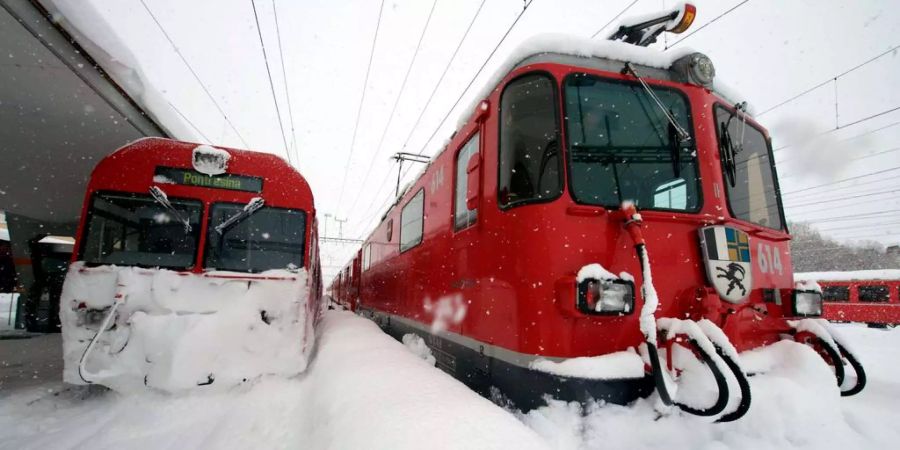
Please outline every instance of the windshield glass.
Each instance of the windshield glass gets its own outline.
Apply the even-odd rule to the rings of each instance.
[[[589,74],[576,74],[568,77],[564,84],[571,193],[577,202],[616,208],[625,200],[632,200],[639,208],[684,211],[697,211],[700,205],[698,172],[693,138],[680,141],[666,114],[640,84],[602,79]],[[692,129],[689,109],[685,97],[674,89],[651,87],[662,104],[680,127],[691,134]]]
[[[184,224],[175,215],[149,196],[133,194],[99,194],[94,196],[89,213],[80,259],[90,264],[111,264],[128,266],[157,267],[176,269],[187,269],[193,266],[197,247],[202,206],[200,201],[170,199],[171,206],[191,225],[191,231],[186,233]]]
[[[778,204],[778,194],[776,188],[774,167],[770,158],[768,143],[761,131],[740,119],[725,108],[716,105],[716,119],[718,136],[720,141],[720,150],[723,154],[722,160],[727,161],[726,155],[729,139],[733,158],[732,178],[727,164],[723,164],[729,208],[734,217],[774,229],[783,229],[783,224]]]
[[[306,215],[304,211],[269,207],[262,207],[227,227],[218,227],[245,210],[245,204],[218,203],[211,206],[205,262],[205,268],[246,272],[259,272],[271,269],[294,269],[304,266],[305,225]]]

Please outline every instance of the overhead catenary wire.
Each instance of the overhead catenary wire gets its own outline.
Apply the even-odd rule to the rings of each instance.
[[[367,167],[371,168],[374,164],[379,153],[382,147],[386,136],[394,119],[397,107],[406,87],[410,74],[419,54],[421,46],[432,19],[438,0],[434,0],[421,33],[414,51],[413,56],[408,66],[401,84],[400,90],[394,100],[388,120],[384,128]],[[349,209],[351,211],[353,210],[361,197],[363,189],[359,189],[356,196]],[[363,180],[360,186],[365,186],[372,171],[366,170]]]
[[[851,162],[883,155],[886,154],[895,152],[900,151],[900,147],[896,147],[889,149],[880,151],[873,153],[862,155],[852,158],[846,159],[844,162],[848,163]],[[782,164],[788,161],[795,160],[800,158],[803,156],[799,156],[791,158],[786,158],[780,161],[775,161],[776,165]],[[787,177],[781,177],[784,178],[789,178]]]
[[[837,239],[848,240],[873,239],[871,238],[887,238],[895,236],[900,236],[900,233],[874,233],[870,234],[859,235],[841,236],[831,236]]]
[[[171,46],[190,72],[194,78],[200,85],[206,95],[213,103],[226,122],[242,143],[246,149],[250,146],[229,118],[222,107],[211,93],[187,59],[180,50],[158,19],[153,13],[145,2],[145,0],[140,0],[143,7],[162,33]]]
[[[791,201],[799,199],[804,200],[811,198],[820,198],[825,195],[838,193],[838,191],[853,190],[849,192],[841,192],[841,194],[859,194],[872,193],[885,188],[886,187],[891,187],[900,188],[895,182],[893,186],[880,186],[876,189],[870,188],[866,190],[857,190],[859,187],[875,183],[892,182],[896,181],[896,179],[881,179],[879,180],[873,180],[852,185],[833,187],[828,188],[825,192],[820,192],[816,190],[804,192],[794,196],[784,196],[785,198],[789,197]]]
[[[817,230],[822,231],[834,231],[839,230],[852,229],[856,230],[878,228],[886,226],[890,226],[900,224],[900,221],[894,221],[890,222],[879,222],[879,223],[862,226],[858,225],[844,225],[837,227],[831,227],[817,228]]]
[[[535,0],[530,0],[519,13],[482,64],[451,107],[425,143],[417,154],[422,155],[434,137],[455,109],[494,55],[506,39],[527,10]]]
[[[878,216],[882,216],[890,214],[900,213],[900,209],[895,209],[893,210],[884,210],[865,213],[860,213],[837,216],[830,216],[819,218],[815,218],[799,220],[792,220],[793,223],[812,223],[812,224],[838,221],[859,220],[878,220]]]
[[[285,133],[281,114],[276,94],[269,64],[259,21],[257,10],[255,4],[255,0],[250,0],[253,12],[260,43],[265,65],[266,72],[268,77],[271,92],[276,112],[278,122],[283,142],[285,153],[289,163],[293,166],[293,161],[289,152],[287,141]]]
[[[365,101],[367,90],[369,77],[371,72],[374,54],[378,38],[385,1],[381,0],[378,16],[377,17],[376,26],[368,60],[367,67],[363,82],[361,96],[357,111],[356,117],[347,158],[344,168],[344,173],[342,179],[340,192],[338,202],[338,206],[342,203],[351,161],[355,147],[362,111]]]
[[[617,14],[613,17],[604,25],[593,34],[591,35],[591,39],[595,38],[605,29],[615,21],[636,4],[640,0],[634,0],[629,4]]]
[[[870,173],[857,176],[850,177],[843,179],[810,187],[782,193],[783,196],[797,193],[832,185],[863,178],[890,172],[900,170],[900,166],[896,167],[893,167]]]
[[[420,155],[424,154],[426,148],[443,125],[447,119],[471,87],[477,78],[482,72],[490,60],[509,35],[518,22],[534,1],[532,0],[525,4],[522,10],[518,14],[513,22],[509,26],[504,34],[487,57],[483,63],[451,107],[447,112],[433,132],[417,154]],[[408,166],[406,170],[401,175],[401,179],[409,171],[411,166]],[[367,223],[372,218],[369,216],[363,223]]]
[[[276,32],[280,62],[284,83],[285,93],[288,109],[288,114],[290,122],[292,139],[291,142],[291,148],[289,151],[293,152],[298,165],[299,163],[299,151],[296,146],[296,136],[294,120],[292,112],[292,106],[290,94],[289,83],[286,73],[283,50],[278,17],[277,8],[274,0],[272,0],[272,6]]]
[[[417,128],[435,95],[442,83],[461,48],[478,17],[486,1],[482,0],[478,8],[469,23],[464,33],[460,39],[454,51],[443,70],[441,74],[419,114],[415,122],[405,140],[401,148],[406,149],[410,139]]]
[[[900,47],[900,45],[891,48],[883,52],[832,77],[782,101],[770,107],[755,115],[756,118],[758,118],[799,98],[805,95],[839,79],[887,55],[892,53]]]
[[[787,148],[795,146],[799,144],[802,145],[822,136],[859,124],[897,110],[897,106],[860,120],[854,121],[853,123],[843,125],[820,132],[803,141],[789,143],[773,149],[773,154]],[[900,125],[900,121],[896,121],[880,127],[846,139],[842,139],[839,141],[851,140],[872,134],[895,126]]]
[[[739,3],[718,16],[712,19],[708,22],[696,29],[682,38],[665,47],[664,50],[667,50],[677,45],[681,42],[689,38],[704,29],[708,26],[729,14],[748,2],[750,0],[744,0]]]
[[[888,190],[866,194],[862,194],[828,199],[821,199],[813,202],[785,205],[785,207],[790,209],[811,206],[817,206],[822,204],[855,199],[895,193],[900,192],[900,187]]]
[[[205,143],[213,143],[196,125],[173,104],[167,101],[168,105],[181,117],[207,142]]]

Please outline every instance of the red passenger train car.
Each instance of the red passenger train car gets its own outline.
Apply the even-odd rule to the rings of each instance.
[[[121,391],[149,388],[173,392],[203,386],[228,387],[268,374],[290,376],[305,370],[315,339],[314,327],[321,314],[321,286],[315,206],[311,190],[303,177],[284,160],[271,154],[151,138],[133,142],[99,161],[89,180],[70,269],[67,274],[60,305],[65,360],[64,381],[75,384],[102,384]]]
[[[823,317],[831,321],[867,323],[872,326],[894,326],[900,324],[900,270],[859,270],[861,271],[795,273],[795,279],[817,282],[823,291]]]
[[[768,132],[746,113],[746,106],[715,91],[713,63],[701,53],[663,54],[640,46],[662,29],[681,31],[694,13],[690,5],[659,20],[621,29],[614,37],[625,43],[549,39],[528,43],[500,73],[472,112],[420,176],[396,200],[361,247],[358,293],[340,299],[399,339],[410,332],[422,336],[436,358],[438,366],[486,396],[503,399],[525,410],[543,405],[545,394],[565,401],[597,400],[623,404],[656,391],[662,401],[694,414],[730,421],[742,416],[750,406],[749,386],[737,353],[777,342],[789,335],[814,347],[834,369],[845,396],[860,392],[866,380],[861,365],[839,342],[835,345],[821,316],[821,293],[794,287],[787,231]],[[682,373],[676,356],[685,350],[698,356],[718,392],[709,405],[688,397],[688,390],[671,395],[665,381]],[[728,392],[729,383],[741,392]]]

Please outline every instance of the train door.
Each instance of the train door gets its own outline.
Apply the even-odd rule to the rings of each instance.
[[[466,137],[454,151],[452,163],[453,169],[451,216],[452,239],[450,239],[450,251],[456,275],[450,285],[451,297],[449,301],[454,302],[458,308],[480,304],[480,299],[472,298],[482,292],[478,287],[483,248],[480,242],[479,212],[483,195],[482,187],[483,157],[483,135],[481,126],[477,125],[469,129]],[[460,322],[454,331],[462,332]]]

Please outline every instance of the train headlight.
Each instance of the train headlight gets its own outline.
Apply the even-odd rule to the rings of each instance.
[[[821,316],[823,311],[823,304],[822,293],[815,291],[807,291],[795,290],[793,293],[793,312],[795,316]]]
[[[677,72],[688,82],[709,87],[711,86],[715,77],[715,68],[710,58],[702,53],[696,52],[680,58],[673,63],[672,68]]]
[[[595,278],[587,278],[578,283],[577,304],[579,311],[586,314],[606,315],[630,314],[634,308],[634,286],[632,282],[620,279],[606,280],[599,280]]]
[[[100,309],[89,308],[82,302],[75,311],[76,312],[77,326],[93,330],[99,329],[109,312],[110,306]]]

